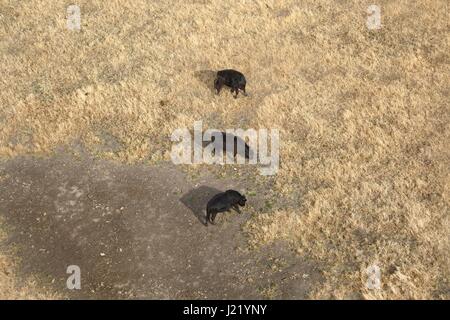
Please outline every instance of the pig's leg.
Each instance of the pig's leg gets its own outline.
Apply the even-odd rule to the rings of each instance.
[[[233,206],[232,204],[233,209],[240,214],[242,213],[239,208],[238,205],[234,204]]]
[[[248,96],[246,92],[245,85],[242,87],[242,89],[244,96]]]
[[[210,223],[214,225],[215,225],[215,218],[217,214],[217,212],[213,212],[215,213],[212,213],[210,220]]]
[[[221,78],[217,78],[214,83],[214,86],[216,90],[216,91],[217,96],[220,92],[223,86],[223,79]]]

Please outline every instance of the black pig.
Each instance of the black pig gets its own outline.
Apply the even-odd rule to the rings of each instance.
[[[246,197],[242,195],[238,192],[234,190],[228,190],[224,192],[217,194],[210,199],[207,204],[206,212],[207,212],[205,225],[207,226],[208,222],[215,225],[214,221],[217,213],[229,211],[232,208],[241,214],[239,207],[240,206],[244,207],[247,200]]]
[[[237,94],[233,97],[236,98],[241,89],[246,97],[247,95],[245,89],[246,84],[246,80],[244,75],[240,72],[235,70],[229,69],[225,69],[227,70],[222,70],[217,72],[217,78],[215,79],[214,86],[218,95],[224,85],[231,87],[231,93],[235,92]]]
[[[251,150],[249,145],[241,138],[230,133],[222,132],[221,131],[222,137],[222,142],[223,154],[226,154],[227,142],[231,144],[233,147],[233,155],[235,158],[238,153],[238,143],[241,143],[244,147],[244,154],[239,154],[244,157],[246,158],[244,159],[249,159],[254,156],[253,155],[253,150]],[[211,136],[211,141],[203,142],[203,147],[205,147],[211,143],[215,143],[215,136]],[[228,141],[233,141],[232,143]]]

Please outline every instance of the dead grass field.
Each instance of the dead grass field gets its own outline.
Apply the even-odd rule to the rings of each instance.
[[[447,1],[375,1],[381,7],[382,30],[369,31],[366,26],[367,1],[282,0],[204,1],[151,0],[75,1],[81,7],[82,31],[67,31],[65,16],[70,1],[23,1],[3,0],[0,5],[0,156],[6,158],[24,154],[47,156],[59,147],[80,140],[96,156],[124,162],[154,163],[169,159],[171,131],[181,127],[191,128],[195,120],[202,120],[205,128],[276,128],[280,130],[280,170],[276,176],[272,212],[254,215],[244,228],[251,246],[260,247],[277,239],[287,239],[293,249],[323,264],[325,282],[310,298],[450,299],[450,203],[449,12]],[[247,76],[249,97],[234,100],[228,91],[214,97],[208,75],[211,70],[237,68]],[[382,290],[366,290],[364,269],[376,263],[382,271]]]

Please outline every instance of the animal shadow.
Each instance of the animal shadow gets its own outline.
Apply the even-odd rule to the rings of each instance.
[[[217,73],[216,71],[210,70],[199,70],[201,71],[196,71],[194,74],[196,78],[204,84],[205,84],[208,89],[210,89],[210,91],[214,93],[215,92],[214,85],[214,80],[216,79]]]
[[[206,206],[208,202],[212,197],[218,193],[223,192],[219,190],[211,187],[205,186],[201,186],[191,190],[182,196],[180,200],[184,205],[190,209],[200,222],[206,226],[207,225],[206,216]]]

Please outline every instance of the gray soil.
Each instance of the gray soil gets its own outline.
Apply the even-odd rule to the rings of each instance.
[[[195,178],[190,177],[178,167],[168,163],[156,166],[142,165],[126,165],[84,157],[77,159],[60,153],[49,158],[21,157],[0,162],[0,214],[6,222],[8,239],[0,245],[0,251],[13,247],[20,261],[18,277],[36,276],[41,286],[53,289],[69,298],[105,299],[128,298],[163,299],[257,299],[261,298],[300,299],[307,298],[309,293],[321,278],[320,273],[311,263],[290,251],[285,243],[276,243],[258,250],[249,250],[241,225],[251,217],[244,208],[242,214],[228,213],[218,216],[216,225],[204,226],[205,204],[216,193],[227,189],[248,190],[250,182],[244,178],[233,180],[220,179],[205,171]],[[66,272],[69,265],[78,265],[81,270],[81,290],[68,290],[65,284],[69,276]],[[257,195],[248,197],[248,206],[258,209],[264,201]]]

